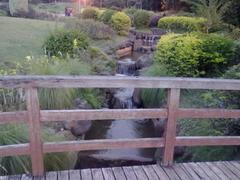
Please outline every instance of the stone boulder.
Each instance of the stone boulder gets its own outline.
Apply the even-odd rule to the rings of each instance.
[[[136,69],[139,69],[137,70],[141,69],[151,66],[153,63],[153,54],[146,54],[142,56],[137,59],[136,64]]]

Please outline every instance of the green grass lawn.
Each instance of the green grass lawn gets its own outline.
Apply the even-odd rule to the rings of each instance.
[[[45,39],[51,31],[58,27],[63,25],[59,23],[47,21],[33,20],[21,18],[4,17],[0,17],[0,39],[1,37],[0,44],[0,62],[11,61],[18,61],[23,59],[27,56],[31,55],[36,56],[41,55],[45,52],[42,49],[42,45]]]
[[[57,2],[59,3],[40,3],[36,5],[32,5],[32,7],[36,10],[40,12],[47,12],[54,13],[63,14],[65,13],[65,9],[66,7],[70,7],[76,9],[78,8],[78,4],[76,3],[63,3]]]

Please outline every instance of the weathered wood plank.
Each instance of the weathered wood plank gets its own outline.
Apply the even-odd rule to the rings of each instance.
[[[240,172],[240,163],[239,162],[231,161],[230,163],[234,165],[235,167],[239,169]]]
[[[54,121],[70,121],[91,120],[113,120],[111,119],[120,120],[130,120],[134,119],[155,118],[166,118],[167,116],[167,110],[165,109],[101,109],[97,110],[59,110],[41,111],[41,121],[45,122]]]
[[[158,176],[160,180],[170,180],[170,179],[166,173],[161,166],[157,165],[152,165],[153,168]]]
[[[185,162],[184,164],[179,164],[180,168],[182,168],[182,170],[183,170],[192,178],[190,179],[196,180],[200,180],[200,178],[196,173],[195,171],[190,168],[186,167],[186,166]]]
[[[165,142],[163,158],[163,165],[168,166],[173,164],[173,160],[175,144],[176,133],[177,115],[178,108],[180,100],[180,89],[169,89],[168,96],[168,118],[166,123],[165,132]]]
[[[0,180],[20,180],[22,179],[22,175],[13,175],[8,177],[6,176],[2,179],[1,178],[0,176]]]
[[[112,169],[115,177],[116,179],[117,180],[127,180],[123,170],[122,167],[113,167]]]
[[[240,136],[204,136],[200,136],[188,137],[184,136],[182,137],[178,136],[177,138],[176,136],[176,146],[221,146],[219,145],[223,146],[238,145],[240,145]]]
[[[33,179],[32,175],[28,174],[24,174],[23,176],[22,174],[21,180],[33,180]]]
[[[46,175],[46,180],[57,180],[57,175],[58,177],[57,172],[47,172]]]
[[[200,168],[212,179],[215,180],[220,179],[206,164],[202,163],[196,163],[199,167]]]
[[[181,118],[240,118],[240,110],[221,109],[186,109],[180,108],[178,111],[178,116],[179,120]]]
[[[93,180],[97,179],[98,180],[104,180],[103,174],[101,170],[102,169],[90,169],[92,170],[92,174]]]
[[[11,156],[21,155],[25,155],[30,154],[30,148],[28,142],[27,144],[23,144],[11,145],[0,146],[0,157]]]
[[[136,176],[138,180],[148,180],[147,176],[146,175],[146,174],[141,166],[133,166],[133,169]]]
[[[58,180],[70,180],[69,177],[69,171],[65,170],[66,171],[59,171],[57,177],[58,175]]]
[[[46,179],[45,175],[43,176],[37,176],[33,177],[33,180],[45,180]]]
[[[80,170],[69,170],[69,180],[81,180]]]
[[[92,177],[91,169],[84,169],[82,170],[81,171],[81,179],[84,180],[94,180]]]
[[[240,178],[238,177],[233,173],[221,162],[214,162],[211,164],[215,164],[218,168],[222,170],[222,171],[228,178],[232,180],[236,180]]]
[[[9,180],[10,178],[10,176],[0,176],[0,180]]]
[[[155,180],[159,180],[159,179],[153,168],[152,169],[151,165],[146,165],[148,166],[142,166],[144,171],[146,174],[148,178],[148,179]]]
[[[141,139],[118,139],[96,140],[76,141],[60,142],[48,143],[44,143],[43,148],[43,149],[45,153],[56,152],[71,152],[75,151],[94,150],[115,149],[136,148],[145,148],[162,147],[163,145],[163,139],[161,138],[143,138]]]
[[[238,177],[240,178],[240,172],[234,165],[229,162],[222,162],[231,172],[232,170],[232,174],[233,173]]]
[[[105,180],[115,180],[115,178],[113,172],[111,168],[104,168],[102,169],[103,175]]]
[[[173,169],[180,179],[188,180],[192,180],[192,177],[187,173],[178,165],[177,164],[171,167],[173,168]],[[165,167],[164,169],[166,169]]]
[[[187,168],[191,168],[194,172],[195,170],[195,172],[200,178],[201,179],[210,179],[210,178],[199,166],[194,163],[186,163],[185,166]]]
[[[222,171],[221,169],[220,169],[215,165],[209,162],[204,163],[217,175],[218,175],[218,176],[221,180],[225,180],[229,179]]]
[[[133,180],[137,180],[137,178],[132,167],[123,167],[123,172],[124,170],[125,176],[128,178],[126,179]]]
[[[180,180],[179,176],[178,175],[174,170],[172,166],[170,167],[171,166],[167,167],[163,167],[163,169],[169,177],[170,179],[179,180]],[[187,178],[186,180],[188,180]]]
[[[0,126],[1,124],[12,123],[23,123],[27,122],[27,112],[25,111],[20,111],[18,112],[0,112]]]
[[[30,137],[30,153],[32,165],[32,174],[35,176],[40,176],[44,174],[43,152],[43,150],[40,130],[41,132],[40,117],[40,108],[37,89],[31,88],[27,89],[26,90],[26,99],[28,115],[28,121]]]
[[[231,90],[240,90],[240,80],[216,79],[212,79],[190,78],[167,78],[145,77],[127,77],[105,76],[5,76],[0,78],[0,88],[17,88],[36,87],[59,88],[67,88],[71,87],[88,88],[169,88],[192,89],[208,89]]]

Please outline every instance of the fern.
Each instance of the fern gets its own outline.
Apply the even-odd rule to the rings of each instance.
[[[231,0],[228,1],[224,0],[181,0],[191,5],[192,5],[193,9],[196,13],[198,16],[205,17],[207,20],[208,18],[207,28],[209,29],[219,27],[223,22],[224,15],[228,9],[232,2]]]

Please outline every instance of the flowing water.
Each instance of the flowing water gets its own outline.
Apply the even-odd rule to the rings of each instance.
[[[86,139],[118,139],[131,138],[129,139],[154,137],[154,127],[151,121],[142,119],[138,119],[134,120],[123,120],[101,121],[96,121],[89,132],[86,135]],[[121,160],[128,161],[133,161],[136,163],[140,163],[145,161],[149,162],[153,161],[154,157],[155,149],[120,149],[116,150],[108,150],[96,151],[81,153],[83,158],[85,156],[93,157],[99,160],[111,160],[113,161],[120,160],[120,164],[114,164],[116,165],[122,165]],[[114,94],[114,98],[116,103],[114,104],[114,108],[121,109],[130,109],[135,108],[132,100],[133,98],[134,89],[130,88],[125,88],[121,89],[117,89]],[[135,61],[128,58],[119,61],[118,64],[117,72],[116,76],[134,76],[136,72],[135,71]],[[88,167],[88,162],[85,162],[85,164],[81,163],[78,166]],[[94,165],[89,164],[90,167]],[[83,160],[86,161],[86,159]]]

